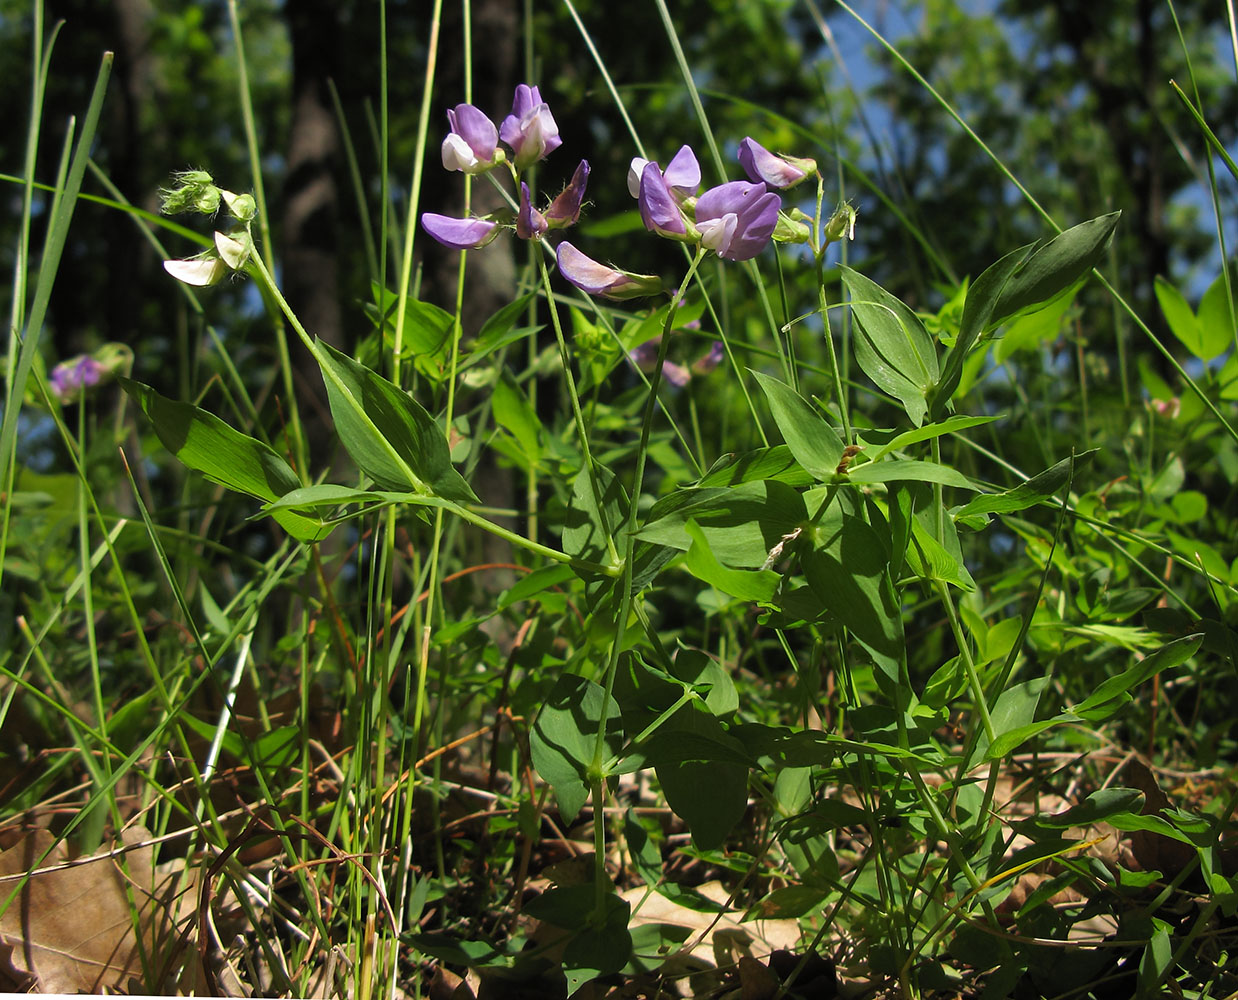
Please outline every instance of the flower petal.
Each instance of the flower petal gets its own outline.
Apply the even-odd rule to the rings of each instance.
[[[685,143],[672,159],[663,175],[667,185],[679,201],[696,194],[701,182],[701,170],[693,150]]]
[[[677,238],[687,236],[687,230],[681,211],[656,163],[650,161],[642,171],[639,195],[639,203],[642,220],[647,229],[658,234]]]
[[[527,183],[521,181],[521,199],[516,221],[516,234],[522,239],[540,239],[550,226],[542,213],[533,208],[529,189]]]
[[[634,274],[601,264],[576,249],[571,243],[563,241],[557,249],[557,261],[560,274],[573,285],[590,294],[617,300],[622,300],[655,294],[662,289],[662,281],[655,276]]]
[[[752,181],[765,183],[772,187],[781,188],[788,188],[801,181],[807,176],[807,171],[796,162],[771,153],[750,137],[746,137],[740,144],[738,155],[739,162]]]
[[[741,180],[718,185],[701,195],[696,204],[696,225],[703,232],[709,229],[712,248],[723,258],[735,261],[751,259],[761,252],[770,241],[777,223],[781,200],[778,195],[768,191],[764,184],[750,184]],[[731,228],[725,217],[734,213],[735,225]]]
[[[167,260],[163,262],[164,269],[173,277],[183,283],[198,287],[206,287],[216,284],[226,276],[229,270],[226,264],[216,256],[205,258]]]
[[[471,218],[461,219],[430,213],[423,213],[421,221],[424,230],[437,241],[447,247],[458,250],[477,249],[486,245],[497,236],[500,228],[496,223],[487,220]]]

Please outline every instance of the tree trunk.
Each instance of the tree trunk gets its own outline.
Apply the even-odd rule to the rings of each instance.
[[[338,188],[335,168],[339,139],[327,81],[336,74],[341,31],[335,0],[298,0],[285,6],[292,51],[292,116],[287,148],[287,171],[282,222],[282,286],[288,302],[309,332],[345,351],[339,292],[338,231]],[[307,432],[314,441],[317,431],[330,425],[326,397],[318,367],[305,351],[297,351],[295,363],[298,377],[298,401],[306,406],[304,414]]]

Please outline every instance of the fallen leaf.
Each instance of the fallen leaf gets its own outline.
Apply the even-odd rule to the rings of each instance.
[[[157,972],[158,958],[155,948],[151,847],[142,847],[119,854],[111,852],[71,861],[65,844],[46,830],[36,830],[0,855],[0,906],[8,905],[0,915],[0,945],[6,949],[7,972],[41,993],[98,993],[130,990],[132,979],[144,983],[143,952],[153,975]],[[126,830],[125,840],[128,845],[150,838],[146,830]],[[134,924],[135,907],[141,934],[140,947]]]

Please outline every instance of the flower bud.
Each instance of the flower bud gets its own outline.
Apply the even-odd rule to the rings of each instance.
[[[590,168],[589,162],[582,160],[574,173],[570,183],[552,203],[545,214],[545,218],[551,228],[565,228],[576,224],[579,218]]]
[[[793,220],[787,213],[780,213],[773,235],[775,241],[781,243],[809,243],[811,239],[811,227],[804,222]]]
[[[854,240],[857,211],[850,202],[841,202],[827,222],[824,231],[825,243],[840,241],[845,237],[850,240]]]
[[[762,182],[774,188],[785,189],[793,187],[817,172],[817,165],[814,159],[774,155],[748,136],[740,144],[738,156],[740,164],[753,182]]]
[[[221,194],[230,214],[240,223],[249,223],[257,217],[257,207],[255,198],[249,194],[238,194],[225,190],[221,190]]]
[[[173,173],[173,187],[160,189],[161,213],[168,215],[195,212],[212,216],[218,209],[222,191],[213,185],[211,174],[196,169]]]

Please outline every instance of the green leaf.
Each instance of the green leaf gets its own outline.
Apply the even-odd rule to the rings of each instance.
[[[562,587],[576,576],[575,569],[563,563],[551,563],[528,574],[514,584],[500,595],[497,606],[500,610],[522,601],[531,599],[549,589]]]
[[[1204,633],[1196,633],[1170,642],[1117,676],[1108,678],[1099,685],[1093,694],[1071,709],[1074,714],[1089,721],[1096,722],[1109,718],[1123,705],[1131,700],[1129,691],[1161,671],[1180,665],[1192,656],[1203,641]]]
[[[844,513],[836,531],[802,554],[801,561],[809,586],[821,602],[861,640],[884,656],[896,659],[902,654],[903,633],[901,606],[889,577],[885,547],[873,528],[857,517]]]
[[[1062,327],[1063,318],[1071,307],[1082,284],[1081,280],[1069,287],[1042,308],[1023,315],[1014,320],[996,342],[993,351],[994,360],[1001,363],[1017,351],[1025,347],[1036,347],[1047,341],[1056,340]]]
[[[1003,758],[1031,738],[1046,730],[1067,722],[1078,721],[1074,715],[1065,714],[1007,730],[995,739],[984,754],[984,761],[990,761]]]
[[[583,985],[599,976],[617,972],[627,964],[632,952],[632,940],[629,931],[630,903],[611,893],[602,899],[603,911],[598,915],[596,893],[593,884],[552,887],[525,905],[524,912],[530,917],[570,932],[562,957],[562,966],[568,980],[568,995],[573,994]]]
[[[1140,814],[1143,806],[1145,795],[1136,789],[1120,787],[1108,787],[1091,793],[1082,803],[1050,816],[1038,815],[1034,820],[1036,827],[1059,829],[1088,826],[1122,813]]]
[[[547,697],[530,733],[530,747],[535,770],[553,787],[562,818],[570,824],[590,795],[588,770],[592,763],[598,730],[605,714],[607,731],[604,752],[613,757],[618,753],[621,742],[617,724],[620,716],[619,706],[612,698],[608,700],[602,687],[578,675],[566,674],[561,676]]]
[[[703,533],[695,521],[689,519],[685,525],[685,531],[692,540],[685,562],[688,569],[693,575],[727,594],[744,601],[767,602],[771,600],[780,580],[779,574],[770,570],[753,571],[726,568],[715,558]]]
[[[995,734],[994,746],[1006,734],[1027,732],[1032,725],[1040,696],[1048,682],[1049,677],[1041,677],[1007,687],[999,696],[991,711],[991,719]],[[987,759],[992,759],[993,754],[987,752],[989,748],[987,736],[982,734],[977,743],[976,753]]]
[[[519,444],[528,467],[537,465],[542,455],[542,425],[526,394],[521,389],[509,371],[505,368],[493,388],[491,401],[496,424],[511,434]]]
[[[726,734],[721,725],[713,716],[687,705],[666,722],[650,742],[647,750],[670,808],[687,824],[697,849],[708,850],[722,846],[727,836],[743,816],[746,807],[748,766],[738,761],[746,757],[741,744]],[[682,745],[671,741],[676,734],[690,735],[695,750],[684,753]]]
[[[410,395],[386,379],[318,339],[319,357],[333,417],[342,443],[360,469],[382,488],[429,494],[454,501],[476,502],[476,496],[451,463],[447,439],[441,427]]]
[[[999,416],[975,416],[955,415],[940,421],[898,434],[882,445],[869,456],[872,462],[879,461],[891,452],[903,449],[912,444],[918,443],[975,426],[981,425],[997,420]]]
[[[729,454],[721,457],[697,483],[697,487],[712,487],[736,485],[746,482],[765,480],[778,480],[793,486],[803,486],[814,482],[813,478],[795,460],[787,445],[782,444],[749,452],[739,455]]]
[[[771,550],[808,518],[803,496],[790,486],[775,480],[744,483],[733,487],[682,490],[658,502],[650,512],[648,521],[639,531],[637,537],[683,551],[690,549],[692,541],[686,530],[686,523],[690,518],[697,523],[717,560],[726,566],[758,568],[764,564]]]
[[[933,341],[914,312],[898,299],[858,272],[844,266],[840,269],[851,298],[850,305],[858,325],[855,346],[856,359],[861,368],[878,387],[899,399],[913,424],[920,427],[927,411],[926,399],[938,380],[939,368]]]
[[[271,447],[234,429],[212,414],[190,404],[174,401],[160,395],[144,384],[121,378],[121,386],[137,403],[150,420],[161,442],[183,464],[232,490],[266,501],[274,501],[303,485],[290,467]],[[271,516],[298,541],[311,542],[325,538],[333,528],[321,520],[289,510],[273,511]]]
[[[932,412],[934,419],[943,412],[959,385],[964,364],[979,336],[990,327],[994,307],[1013,273],[1027,258],[1033,248],[1025,246],[1008,254],[986,269],[968,290],[958,336],[946,356],[941,377],[933,390]]]
[[[593,481],[587,469],[582,469],[577,473],[562,535],[563,551],[577,558],[604,563],[608,562],[612,544],[616,544],[617,532],[626,525],[628,501],[621,483],[608,469],[599,466],[596,471],[596,486],[601,493],[602,504],[599,510]]]
[[[1010,276],[993,307],[989,325],[995,326],[1052,299],[1089,273],[1099,262],[1104,254],[1120,216],[1119,211],[1081,223],[1036,246],[1027,259]]]
[[[1182,294],[1173,284],[1158,275],[1155,280],[1155,293],[1159,304],[1172,333],[1191,353],[1206,360],[1203,345],[1203,335],[1198,319]]]
[[[911,520],[913,544],[907,551],[906,558],[911,569],[924,579],[937,580],[953,585],[966,592],[975,592],[976,584],[961,559],[953,554],[926,529],[917,517]]]
[[[926,461],[906,459],[892,459],[879,462],[869,462],[850,469],[847,474],[849,481],[856,483],[876,483],[913,481],[937,483],[978,492],[980,487],[954,468]]]
[[[801,466],[819,481],[827,481],[834,475],[845,447],[836,432],[804,398],[784,383],[764,373],[753,371],[766,397],[776,424],[792,454]]]
[[[409,297],[405,303],[404,323],[401,330],[402,342],[400,354],[401,360],[412,359],[418,371],[436,381],[441,381],[444,373],[444,363],[450,344],[450,337],[454,322],[453,315],[437,306]],[[398,295],[374,282],[370,284],[376,306],[372,308],[375,313],[381,313],[384,339],[389,346],[393,346],[396,326],[395,311],[398,304]]]
[[[1202,358],[1207,362],[1220,356],[1230,347],[1235,345],[1235,331],[1238,325],[1231,310],[1224,274],[1221,274],[1204,293],[1197,316],[1201,338]],[[1238,275],[1231,272],[1231,282],[1238,281]],[[1238,296],[1238,286],[1233,289]]]
[[[993,513],[1009,513],[1023,510],[1050,498],[1070,480],[1072,461],[1076,467],[1096,453],[1095,449],[1063,460],[1018,486],[1001,493],[980,495],[952,512],[957,520]],[[987,518],[983,518],[982,523],[987,522]]]

